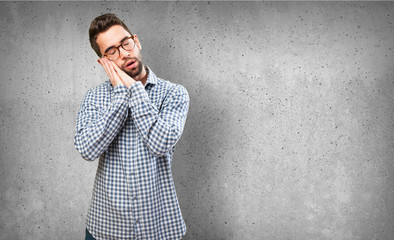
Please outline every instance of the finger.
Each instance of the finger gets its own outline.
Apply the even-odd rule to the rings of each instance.
[[[114,70],[119,77],[120,79],[127,88],[128,88],[133,84],[135,83],[135,80],[132,78],[125,72],[121,69],[116,64],[112,62],[112,64],[111,64]]]
[[[123,84],[120,80],[120,79],[112,67],[111,63],[112,62],[105,58],[102,58],[101,61],[106,72],[110,79],[111,84],[115,87],[115,86]]]
[[[113,66],[114,65],[115,65],[112,61],[106,60],[105,59],[105,63],[112,77],[113,84],[114,86],[122,84],[124,84],[119,76],[115,70]]]
[[[128,75],[124,70],[120,69],[117,65],[113,63],[113,65],[112,63],[114,69],[118,75],[121,79],[123,83],[127,86],[131,85],[135,80]]]
[[[124,84],[124,83],[121,78],[116,71],[113,66],[114,65],[116,64],[109,64],[110,66],[111,71],[115,80],[116,80],[116,82],[123,84]]]
[[[120,77],[121,72],[123,72],[115,63],[111,62],[110,63],[111,68],[114,72],[115,73]]]
[[[123,79],[127,79],[131,77],[128,75],[121,69],[115,64],[113,63],[112,65],[117,74]]]
[[[110,69],[110,67],[105,58],[102,58],[100,61],[100,62],[107,74],[111,81],[112,81],[113,75],[113,74]]]

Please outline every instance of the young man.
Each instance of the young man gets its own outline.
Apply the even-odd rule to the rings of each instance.
[[[124,23],[113,14],[105,14],[94,19],[90,25],[89,36],[91,45],[99,57],[98,61],[107,73],[109,80],[102,84],[89,90],[79,110],[75,138],[75,146],[85,160],[92,161],[99,157],[99,162],[95,180],[92,199],[87,219],[86,239],[145,239],[150,240],[181,239],[187,231],[178,202],[171,171],[171,166],[175,145],[181,136],[189,107],[189,97],[185,88],[159,78],[146,66],[142,63],[141,48],[137,35],[133,35]]]

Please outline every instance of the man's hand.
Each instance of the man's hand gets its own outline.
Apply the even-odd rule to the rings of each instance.
[[[135,83],[135,80],[128,75],[122,70],[113,62],[104,57],[99,59],[98,60],[98,61],[104,68],[108,76],[113,87],[120,85],[125,85],[129,89],[131,85]]]
[[[99,64],[102,65],[108,76],[113,87],[120,85],[124,84],[123,83],[118,75],[113,68],[113,66],[111,65],[109,60],[104,57],[99,59],[98,60]]]

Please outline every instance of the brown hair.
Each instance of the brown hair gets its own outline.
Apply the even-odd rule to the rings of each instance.
[[[100,57],[102,56],[100,52],[99,47],[96,41],[97,39],[98,34],[106,31],[111,27],[115,25],[119,25],[121,26],[128,32],[132,35],[130,31],[127,27],[116,15],[111,13],[107,13],[97,17],[91,22],[89,30],[89,39],[91,46],[98,56]]]

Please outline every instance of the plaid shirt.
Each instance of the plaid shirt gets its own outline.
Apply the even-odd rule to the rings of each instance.
[[[180,85],[174,84],[156,77],[154,73],[147,68],[148,76],[145,88],[141,82],[137,82],[128,89],[124,84],[113,88],[109,80],[102,84],[89,90],[83,101],[78,113],[75,140],[75,146],[85,160],[92,161],[99,157],[99,162],[95,180],[92,199],[87,218],[87,227],[89,231],[97,240],[122,239],[145,239],[150,240],[181,239],[187,231],[178,202],[171,171],[171,165],[176,142],[180,139],[186,119],[189,105],[189,97],[186,89]]]

